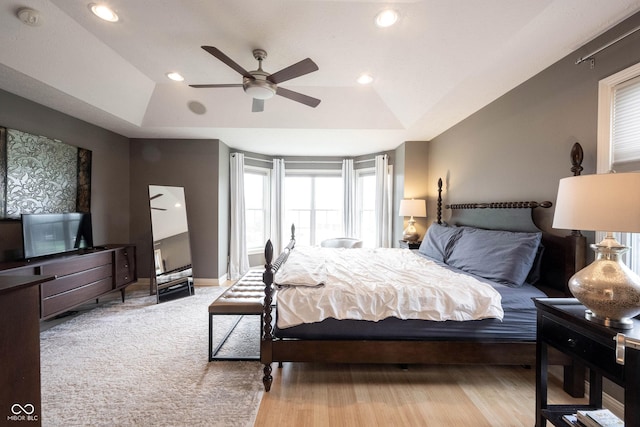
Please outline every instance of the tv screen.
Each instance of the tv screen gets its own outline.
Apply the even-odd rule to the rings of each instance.
[[[90,214],[78,213],[65,213],[49,214],[21,214],[24,257],[27,259],[72,251],[80,249],[93,247],[92,227]]]

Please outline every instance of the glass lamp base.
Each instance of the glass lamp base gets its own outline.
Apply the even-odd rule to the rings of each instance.
[[[628,318],[614,319],[606,317],[604,318],[599,317],[590,310],[588,308],[585,312],[585,318],[590,321],[604,326],[619,329],[633,329],[634,325],[632,320]]]
[[[419,238],[419,235],[414,225],[415,221],[412,216],[410,220],[409,220],[407,228],[403,231],[403,240],[411,242],[417,242]]]
[[[627,246],[590,245],[596,251],[596,259],[589,265],[573,275],[569,282],[569,290],[586,307],[585,318],[593,322],[609,327],[621,329],[630,329],[634,327],[634,323],[631,319],[640,313],[640,277],[629,269],[621,260],[621,255],[627,251]]]

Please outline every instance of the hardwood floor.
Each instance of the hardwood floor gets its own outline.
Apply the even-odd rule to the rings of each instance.
[[[532,427],[535,423],[535,368],[489,366],[411,366],[407,371],[391,365],[337,365],[285,363],[282,369],[273,364],[273,384],[270,392],[264,394],[254,426],[350,426],[475,426],[523,426]],[[549,373],[549,403],[587,402],[585,399],[572,399],[563,392],[560,379]]]

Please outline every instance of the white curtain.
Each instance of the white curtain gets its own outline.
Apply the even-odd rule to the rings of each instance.
[[[285,211],[284,204],[285,165],[284,159],[273,159],[273,164],[271,182],[271,241],[276,255],[281,253],[285,242],[288,244],[288,235],[284,229],[284,215]]]
[[[375,212],[376,230],[376,239],[375,241],[376,247],[391,247],[392,217],[391,193],[392,189],[392,176],[388,162],[388,155],[376,155],[375,160],[376,192]]]
[[[229,279],[236,280],[246,273],[249,269],[249,263],[246,239],[245,205],[244,194],[244,154],[240,153],[233,153],[230,157],[230,236],[229,259]]]
[[[343,212],[343,235],[346,237],[355,237],[356,207],[356,186],[354,164],[353,159],[344,159],[342,163],[343,197],[344,201]]]

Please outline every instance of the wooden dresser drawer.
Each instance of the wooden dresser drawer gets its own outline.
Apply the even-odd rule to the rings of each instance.
[[[118,287],[128,284],[137,280],[136,270],[135,247],[133,246],[129,246],[115,251],[115,286]]]
[[[112,253],[108,251],[91,254],[87,254],[70,259],[66,262],[62,260],[43,264],[41,267],[41,274],[46,275],[50,275],[63,276],[79,272],[104,265],[111,265],[112,261]]]
[[[60,277],[50,282],[44,282],[41,286],[42,299],[57,294],[81,287],[89,283],[93,283],[102,279],[111,279],[112,272],[112,268],[111,264],[107,264],[98,267],[72,274]]]
[[[108,277],[68,292],[57,294],[51,297],[42,299],[41,306],[41,314],[42,318],[48,317],[66,311],[71,307],[81,304],[90,299],[95,298],[96,295],[100,295],[109,292],[112,288],[112,278]]]

